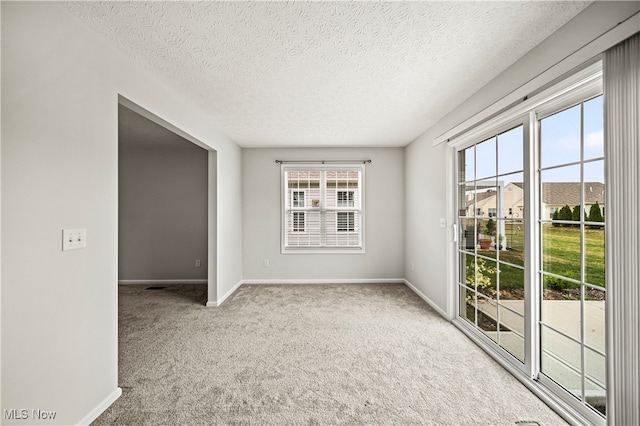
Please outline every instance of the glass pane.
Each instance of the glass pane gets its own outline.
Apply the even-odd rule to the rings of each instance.
[[[500,260],[517,265],[524,266],[524,223],[520,220],[505,220],[503,245],[506,246],[506,249],[499,252]]]
[[[497,215],[497,209],[498,201],[497,188],[495,179],[487,179],[485,180],[476,182],[475,209],[475,216],[483,218],[495,218]]]
[[[500,302],[498,306],[500,319],[499,326],[499,341],[501,346],[521,361],[524,362],[524,332],[524,317],[511,310],[504,307],[504,303]]]
[[[461,252],[460,255],[460,283],[465,284],[471,288],[475,288],[475,265],[474,256],[472,255]]]
[[[471,217],[475,216],[475,203],[476,195],[475,184],[472,183],[465,186],[460,186],[459,191],[460,189],[459,212],[459,216],[464,217]]]
[[[475,326],[476,297],[474,292],[460,285],[460,316],[468,321]]]
[[[560,385],[580,399],[581,393],[581,346],[577,343],[554,331],[541,325],[541,371]]]
[[[600,354],[585,347],[585,382],[586,402],[595,409],[604,415],[606,414],[606,358]]]
[[[468,219],[464,220],[461,220],[460,223],[459,247],[461,250],[474,251],[476,247],[476,240],[475,223],[474,219]]]
[[[523,219],[524,203],[524,196],[523,173],[516,173],[500,177],[499,182],[501,189],[499,204],[500,213],[499,216],[503,218],[514,219]]]
[[[471,147],[459,152],[459,171],[458,182],[467,182],[475,180],[475,146],[471,146]]]
[[[586,344],[604,353],[606,352],[605,343],[605,304],[606,292],[588,287],[585,287],[584,315],[585,325],[584,335]]]
[[[573,220],[573,212],[576,206],[581,205],[580,165],[576,165],[547,170],[542,172],[542,204],[541,219],[546,220],[552,219],[569,221]],[[558,213],[557,217],[553,215],[554,211]]]
[[[584,116],[584,159],[604,157],[603,128],[603,96],[599,96],[585,103],[583,112]]]
[[[580,114],[580,105],[573,107],[548,117],[540,121],[541,125],[540,145],[541,147],[541,166],[545,167],[579,161],[580,159],[580,137],[581,133]]]
[[[497,342],[497,301],[478,296],[477,303],[477,310],[478,328],[484,332],[488,337]]]
[[[542,225],[542,242],[543,258],[542,267],[543,271],[570,278],[577,280],[581,279],[580,273],[581,267],[580,234],[580,228],[570,227],[561,227],[548,223]]]
[[[481,179],[494,176],[496,175],[496,138],[494,137],[476,145],[476,178]]]
[[[585,282],[596,285],[601,287],[605,287],[605,233],[604,229],[586,229],[584,234],[585,240]]]
[[[476,258],[476,283],[478,292],[492,299],[496,299],[496,274],[497,270],[495,261],[488,260],[480,258]]]
[[[522,269],[510,266],[503,263],[499,263],[499,298],[501,301],[505,300],[520,301],[524,301],[524,270]],[[523,304],[519,303],[512,306],[508,306],[524,315],[524,311],[515,308],[515,305],[519,307]]]
[[[581,322],[580,289],[580,285],[544,275],[543,280],[543,298],[541,304],[541,318],[542,322],[572,337],[577,340],[581,340],[580,326]]]
[[[478,253],[489,257],[496,258],[496,253],[494,241],[496,237],[497,227],[497,221],[491,218],[489,219],[481,219],[477,220],[478,244],[479,246]]]
[[[496,235],[494,237],[494,249],[500,252],[501,251],[503,252],[507,250],[505,234],[506,230],[505,229],[505,220],[499,218],[495,220],[496,232],[495,230]]]
[[[585,215],[587,216],[586,220],[593,222],[604,222],[605,189],[604,178],[604,161],[597,161],[584,164],[584,180],[585,178],[584,191]]]
[[[497,136],[498,150],[498,173],[499,175],[523,170],[523,126],[520,126]]]

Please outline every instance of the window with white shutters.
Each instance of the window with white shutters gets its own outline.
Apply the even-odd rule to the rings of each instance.
[[[363,238],[364,222],[363,200],[364,168],[363,164],[335,165],[282,164],[283,188],[283,225],[282,248],[283,252],[335,251],[354,252],[364,252]]]

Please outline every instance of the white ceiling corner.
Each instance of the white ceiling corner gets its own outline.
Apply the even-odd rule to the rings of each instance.
[[[512,1],[346,2],[86,2],[66,2],[66,7],[101,35],[148,70],[186,94],[219,124],[228,137],[244,147],[329,146],[404,146],[490,81],[587,6],[591,2],[559,1]]]

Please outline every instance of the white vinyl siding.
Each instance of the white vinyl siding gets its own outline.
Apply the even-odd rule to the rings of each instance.
[[[363,250],[363,205],[362,201],[364,170],[364,165],[315,166],[288,164],[282,166],[283,184],[283,252],[289,252],[316,250],[323,251],[346,250],[350,252]]]

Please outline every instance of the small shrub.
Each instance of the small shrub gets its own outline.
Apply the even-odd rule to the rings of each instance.
[[[495,236],[496,232],[496,224],[494,220],[493,219],[489,219],[486,224],[486,229],[487,235],[491,236]]]
[[[567,205],[565,205],[559,210],[558,217],[559,220],[567,221],[571,221],[573,217],[573,213],[571,208]],[[569,224],[562,224],[562,226],[572,226]]]
[[[496,267],[488,266],[485,260],[480,258],[476,258],[475,278],[474,282],[474,275],[473,262],[466,264],[467,271],[466,276],[467,285],[472,288],[477,285],[477,291],[495,298],[496,293],[495,284],[492,280],[492,276],[499,272]]]
[[[604,219],[601,213],[601,209],[597,201],[596,200],[595,204],[591,205],[590,211],[588,217],[588,221],[591,222],[604,222]],[[595,228],[600,228],[603,226],[593,225],[590,227]]]

